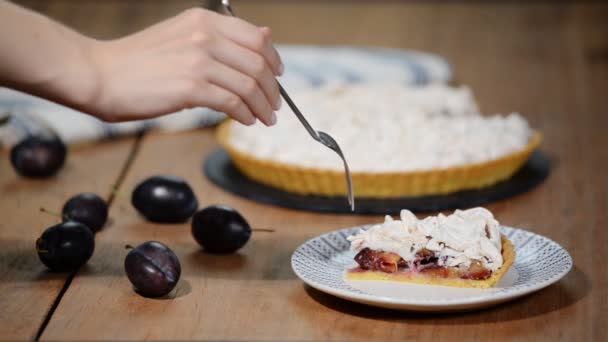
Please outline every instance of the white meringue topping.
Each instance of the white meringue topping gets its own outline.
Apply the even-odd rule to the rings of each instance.
[[[527,123],[519,114],[484,116],[480,114],[470,90],[465,87],[451,87],[444,85],[431,85],[423,87],[406,87],[399,84],[369,85],[328,86],[320,89],[304,90],[293,94],[293,98],[314,128],[329,133],[338,141],[352,172],[401,172],[405,171],[439,169],[493,160],[522,149],[528,142],[532,132]],[[238,150],[259,159],[276,161],[292,165],[342,171],[342,162],[333,151],[319,146],[308,134],[288,107],[284,105],[278,113],[278,125],[269,128],[259,123],[253,126],[233,125],[231,131],[231,144]]]
[[[480,261],[483,266],[493,271],[499,268],[503,262],[501,251],[501,236],[499,230],[499,224],[494,218],[491,212],[484,208],[479,207],[466,210],[456,210],[452,215],[446,216],[441,214],[420,220],[411,212],[407,210],[401,211],[399,220],[393,220],[390,216],[386,216],[385,222],[360,231],[356,234],[347,238],[351,243],[351,250],[358,251],[367,248],[378,251],[398,253],[406,262],[411,263],[420,250],[425,249],[435,252],[440,266],[455,267],[461,266],[467,267],[475,260]]]

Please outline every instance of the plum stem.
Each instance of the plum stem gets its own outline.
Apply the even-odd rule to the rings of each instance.
[[[42,212],[46,214],[58,217],[64,219],[62,220],[66,220],[69,218],[65,215],[61,214],[57,212],[51,211],[43,207],[41,207],[40,210],[40,212]]]
[[[270,228],[253,228],[252,231],[257,232],[265,232],[270,233],[275,232],[275,230]]]
[[[125,244],[125,249],[134,249],[134,247],[132,245],[128,244],[126,246]]]

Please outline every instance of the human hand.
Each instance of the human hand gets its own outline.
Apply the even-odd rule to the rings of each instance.
[[[270,29],[257,27],[240,19],[226,16],[202,9],[190,9],[174,17],[127,37],[112,41],[103,42],[97,41],[91,45],[91,57],[96,73],[95,91],[89,92],[91,99],[83,105],[84,110],[106,121],[115,122],[149,118],[197,106],[208,107],[224,113],[243,124],[252,125],[258,117],[266,126],[276,123],[275,111],[280,107],[280,95],[275,77],[283,73],[283,65],[277,52],[272,46]]]

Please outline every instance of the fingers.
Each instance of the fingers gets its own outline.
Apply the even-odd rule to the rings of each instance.
[[[268,27],[259,28],[243,20],[232,17],[223,17],[223,19],[218,27],[220,33],[227,38],[263,56],[273,71],[275,75],[280,76],[283,72],[284,66],[278,53],[272,44],[272,38],[271,31]]]
[[[281,76],[284,71],[284,66],[282,62],[281,58],[278,52],[274,47],[272,43],[272,33],[270,27],[262,27],[260,29],[262,33],[264,45],[263,52],[264,50],[264,55],[269,63],[271,64],[276,71],[277,76]]]
[[[204,87],[198,88],[192,93],[191,105],[192,107],[199,106],[208,107],[224,113],[243,124],[248,125],[253,125],[256,121],[255,117],[248,107],[239,96],[219,86],[212,84],[206,84]]]
[[[217,44],[217,48],[213,50],[212,55],[216,60],[256,80],[263,91],[267,100],[274,110],[278,110],[280,106],[280,96],[278,86],[273,72],[263,57],[239,45],[227,40],[220,40]]]
[[[269,102],[257,81],[253,78],[236,70],[216,61],[212,61],[206,70],[205,76],[207,81],[228,91],[238,96],[245,102],[251,113],[265,124],[269,126],[276,124],[276,116],[273,110],[273,106]]]
[[[245,124],[253,124],[257,117],[265,124],[270,126],[277,122],[274,110],[280,106],[280,95],[275,76],[281,74],[283,70],[281,59],[272,45],[271,31],[267,28],[259,28],[240,19],[221,15],[216,13],[199,9],[191,9],[176,17],[174,24],[177,32],[183,32],[179,44],[173,44],[168,51],[172,55],[184,54],[183,61],[174,65],[184,66],[184,72],[180,72],[181,76],[191,80],[194,84],[186,87],[188,101],[195,105],[205,105],[224,112],[235,119]]]

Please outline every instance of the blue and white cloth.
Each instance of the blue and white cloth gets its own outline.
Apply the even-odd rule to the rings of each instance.
[[[452,69],[445,59],[433,54],[396,49],[374,48],[364,48],[341,46],[327,47],[292,45],[281,45],[277,47],[285,65],[285,73],[281,78],[281,82],[289,93],[299,89],[318,87],[327,83],[356,83],[395,82],[411,85],[419,85],[437,82],[448,82],[452,77]],[[45,126],[51,127],[65,142],[74,143],[105,139],[134,133],[146,129],[155,128],[166,131],[178,131],[213,125],[225,118],[224,114],[205,108],[195,108],[153,119],[122,123],[104,123],[93,117],[54,103],[6,88],[0,88],[0,115],[12,114],[9,123],[0,128],[0,142],[7,145],[13,145],[19,138],[19,134],[15,134],[15,129],[35,131]]]

